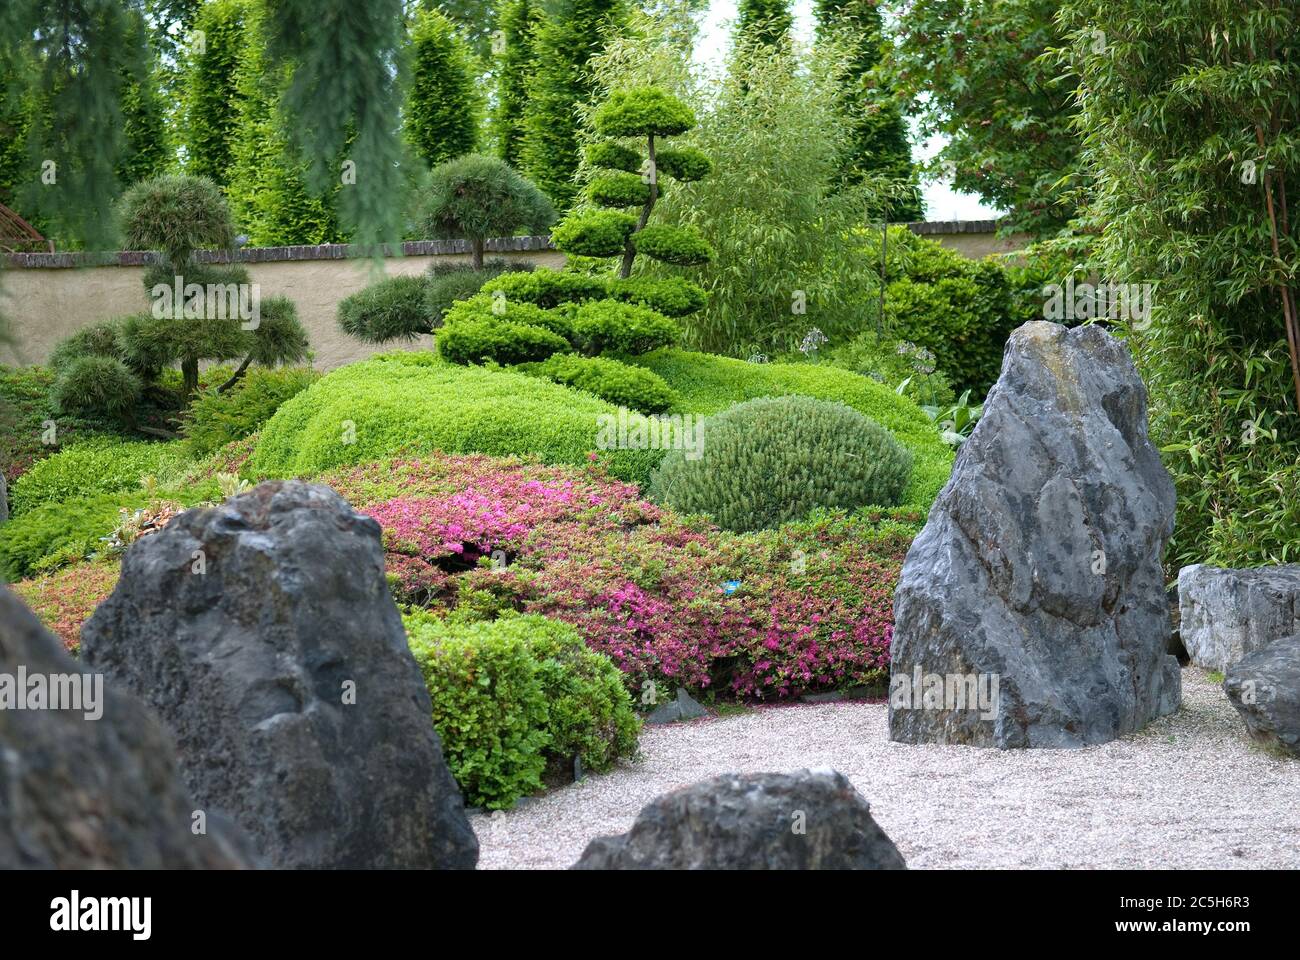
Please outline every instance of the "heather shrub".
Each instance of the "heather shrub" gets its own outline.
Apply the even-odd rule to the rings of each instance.
[[[658,413],[668,409],[676,402],[676,396],[662,378],[648,370],[608,358],[584,357],[573,354],[555,354],[542,363],[527,365],[524,372],[593,394],[615,405],[646,413]]]
[[[707,416],[749,399],[796,394],[845,403],[887,429],[913,456],[912,477],[903,495],[901,503],[927,509],[947,481],[953,463],[953,453],[940,436],[937,427],[916,404],[871,379],[822,364],[752,363],[718,356],[668,349],[636,357],[629,361],[659,374],[680,397],[679,410]]]
[[[650,481],[649,496],[684,514],[708,514],[721,528],[738,532],[775,527],[784,522],[802,518],[817,508],[852,510],[865,505],[890,506],[897,504],[910,476],[912,455],[881,426],[846,405],[799,396],[752,399],[708,418],[701,452],[670,450]]]
[[[624,674],[628,690],[639,699],[647,682],[756,698],[784,698],[811,691],[882,682],[888,670],[892,595],[903,557],[924,516],[915,509],[817,515],[772,531],[733,535],[641,499],[636,486],[611,480],[595,471],[479,456],[435,457],[372,463],[334,471],[322,478],[382,525],[390,581],[399,599],[460,620],[502,617],[514,612],[538,613],[571,624],[591,649],[607,655]]]
[[[334,466],[392,457],[401,451],[532,455],[546,463],[584,463],[595,448],[599,416],[616,414],[616,408],[597,399],[522,373],[453,364],[423,353],[397,353],[375,357],[335,370],[284,404],[263,428],[248,470],[252,476],[309,476]],[[599,454],[611,473],[621,477],[644,479],[658,459],[658,451],[616,450]]]
[[[15,482],[11,491],[12,514],[20,516],[44,504],[57,504],[67,500],[140,488],[142,477],[174,472],[187,458],[181,444],[146,441],[130,441],[109,437],[95,437],[68,446],[38,462]]]
[[[203,390],[191,405],[182,428],[189,456],[197,458],[206,457],[226,445],[255,433],[283,403],[309,386],[321,376],[311,368],[287,367],[279,369],[254,368],[230,391],[223,393],[213,390]]]

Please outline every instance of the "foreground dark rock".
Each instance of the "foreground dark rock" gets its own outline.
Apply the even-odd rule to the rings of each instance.
[[[1146,391],[1123,345],[1098,327],[1067,328],[1038,321],[1016,329],[1008,340],[1001,375],[987,401],[982,419],[959,453],[952,475],[907,556],[894,600],[890,732],[893,741],[1000,747],[1074,747],[1114,740],[1177,708],[1181,696],[1178,663],[1166,653],[1170,626],[1160,558],[1173,526],[1176,492],[1147,434]],[[959,695],[978,689],[996,694],[978,705]]]
[[[1244,657],[1280,639],[1300,632],[1300,565],[1285,565],[1246,569],[1219,568],[1206,565],[1192,565],[1179,570],[1178,582],[1182,640],[1192,662],[1207,669],[1224,671]]]
[[[199,803],[226,811],[255,838],[269,863],[279,868],[473,868],[478,847],[431,721],[431,703],[386,586],[378,523],[356,513],[329,487],[293,482],[264,484],[213,509],[189,511],[126,551],[119,585],[82,628],[82,649],[86,662],[133,689],[155,707],[177,739],[186,780]]]
[[[1277,640],[1247,655],[1228,669],[1223,686],[1228,698],[1243,718],[1252,737],[1269,747],[1300,757],[1300,634]]]
[[[0,586],[0,703],[0,869],[215,869],[247,867],[246,843],[231,829],[209,819],[204,833],[193,833],[195,805],[181,781],[171,740],[142,704],[101,679],[98,697],[93,679],[88,691],[82,678],[89,675],[11,592]],[[79,706],[99,705],[94,709],[18,709],[10,697],[32,691],[31,678],[72,677],[83,694]],[[20,672],[28,682],[17,687]]]
[[[894,844],[871,818],[869,804],[843,775],[833,770],[802,770],[789,774],[727,775],[667,793],[644,806],[628,834],[594,839],[572,869],[595,870],[610,869],[833,870],[905,869],[905,863]]]

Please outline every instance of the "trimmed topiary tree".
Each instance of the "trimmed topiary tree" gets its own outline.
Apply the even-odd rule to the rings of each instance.
[[[478,91],[478,70],[473,53],[452,22],[440,11],[428,8],[417,11],[410,30],[410,42],[413,64],[405,114],[406,137],[418,154],[431,167],[472,152],[477,144],[482,99]]]
[[[435,238],[464,238],[471,243],[474,270],[483,270],[485,242],[490,237],[513,235],[520,228],[538,232],[548,230],[556,218],[554,209],[544,194],[528,180],[499,158],[483,155],[469,155],[441,164],[431,172],[422,197],[417,222],[423,234]]]
[[[794,395],[752,399],[705,420],[702,452],[671,450],[653,475],[648,489],[652,498],[682,513],[707,513],[721,528],[738,532],[769,528],[804,517],[815,508],[852,510],[867,505],[889,507],[899,503],[912,469],[912,454],[883,427],[845,404]]]

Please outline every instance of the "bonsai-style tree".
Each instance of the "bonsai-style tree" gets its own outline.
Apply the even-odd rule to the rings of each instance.
[[[485,240],[493,236],[512,236],[520,228],[538,232],[547,230],[555,222],[556,214],[548,198],[528,180],[500,159],[485,155],[469,155],[440,164],[431,171],[421,204],[418,225],[422,234],[432,238],[464,238],[471,243],[474,270],[483,270]]]
[[[226,203],[215,183],[204,177],[166,175],[141,182],[123,196],[120,209],[125,243],[129,248],[158,250],[162,260],[145,272],[144,283],[153,303],[149,311],[100,324],[73,335],[57,347],[50,362],[58,377],[52,391],[59,409],[105,413],[133,421],[135,407],[146,387],[155,386],[166,367],[181,366],[184,402],[198,390],[200,363],[243,358],[236,373],[217,389],[225,391],[237,383],[251,362],[270,366],[303,360],[308,341],[292,302],[282,297],[262,301],[243,266],[195,263],[194,252],[203,247],[229,247],[235,231]]]

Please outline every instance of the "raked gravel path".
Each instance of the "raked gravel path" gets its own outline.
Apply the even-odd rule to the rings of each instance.
[[[1200,669],[1183,669],[1183,707],[1137,734],[1105,745],[1077,750],[1000,750],[895,744],[887,739],[887,707],[881,702],[768,707],[742,715],[644,729],[641,761],[550,793],[507,812],[475,815],[470,819],[481,844],[480,868],[564,868],[575,862],[592,837],[626,831],[645,802],[668,790],[727,772],[765,772],[830,766],[846,774],[871,804],[874,816],[914,868],[1300,868],[1300,761],[1279,760],[1250,745],[1241,722],[1220,688]]]

